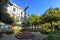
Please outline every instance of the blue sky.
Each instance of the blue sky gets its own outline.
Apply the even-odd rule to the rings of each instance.
[[[41,15],[45,12],[48,8],[53,7],[55,8],[58,7],[60,8],[60,0],[10,0],[10,2],[12,2],[23,8],[27,7],[25,6],[29,6],[29,7],[26,12],[28,13],[26,14],[32,14],[33,13]]]

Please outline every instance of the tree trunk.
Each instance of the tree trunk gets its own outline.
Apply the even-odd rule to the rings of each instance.
[[[54,30],[55,26],[53,26],[53,33],[55,30],[55,28]]]
[[[36,25],[34,25],[34,29],[36,29]]]
[[[50,22],[52,29],[53,33],[54,31],[55,30],[53,24],[52,26],[52,22]]]

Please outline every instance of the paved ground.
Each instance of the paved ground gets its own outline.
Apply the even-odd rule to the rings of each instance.
[[[16,35],[10,34],[12,35],[4,35],[4,37],[0,38],[0,40],[43,40],[43,38],[47,37],[47,35],[41,34],[38,32],[31,32],[36,35],[35,36],[35,37],[28,39],[18,39],[14,36]]]

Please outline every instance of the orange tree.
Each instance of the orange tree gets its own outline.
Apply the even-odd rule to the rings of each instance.
[[[52,28],[53,28],[53,32],[54,30],[54,26],[52,24],[53,21],[56,22],[60,20],[60,16],[57,10],[57,9],[50,7],[52,8],[50,8],[43,14],[42,18],[43,22],[44,20],[46,24],[48,21],[50,23]]]

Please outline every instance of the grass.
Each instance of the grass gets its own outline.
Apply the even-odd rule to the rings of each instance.
[[[48,37],[42,40],[60,40],[60,31],[58,32],[56,32],[50,33]]]

